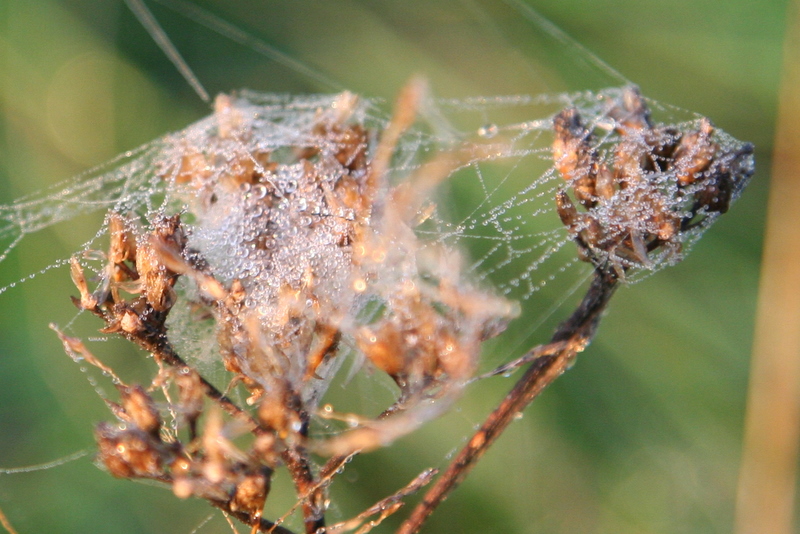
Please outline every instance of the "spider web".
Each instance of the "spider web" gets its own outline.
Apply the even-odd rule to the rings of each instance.
[[[561,109],[576,108],[592,130],[605,131],[597,146],[604,160],[613,164],[613,145],[620,140],[613,132],[612,103],[622,101],[622,88],[601,91],[537,96],[479,97],[461,100],[429,100],[419,126],[407,132],[398,144],[389,175],[395,186],[417,171],[430,155],[464,144],[489,147],[490,155],[474,153],[420,209],[418,233],[423,243],[444,245],[449,249],[462,251],[469,280],[493,288],[501,295],[523,303],[534,298],[552,283],[558,287],[541,300],[548,302],[591,272],[591,266],[578,259],[570,230],[560,221],[555,204],[556,191],[564,188],[564,181],[553,166],[553,115]],[[291,96],[242,91],[236,94],[234,108],[243,116],[252,118],[253,136],[247,146],[222,148],[213,147],[219,126],[219,118],[212,115],[184,129],[130,151],[104,165],[44,191],[0,207],[0,241],[3,245],[0,261],[29,234],[90,212],[135,214],[144,219],[157,214],[188,214],[192,246],[202,251],[227,283],[243,273],[259,269],[258,260],[248,260],[244,243],[253,242],[261,231],[258,220],[247,221],[227,212],[236,207],[223,206],[223,214],[192,223],[196,192],[183,188],[165,174],[180,167],[190,151],[209,152],[222,161],[213,163],[215,176],[233,172],[224,162],[233,160],[237,149],[275,153],[301,146],[319,146],[331,142],[312,133],[320,112],[335,107],[339,95]],[[682,253],[655,257],[645,266],[637,266],[625,278],[630,283],[679,260],[715,218],[710,217],[682,237]],[[353,120],[376,135],[388,126],[390,114],[384,101],[361,99]],[[97,260],[91,250],[103,250],[103,227],[88,240],[78,255]],[[287,248],[286,255],[324,255],[312,240],[303,250]],[[510,111],[511,116],[538,117],[521,122],[484,122],[485,117],[502,116]],[[272,185],[289,197],[297,186],[297,181],[286,177]],[[734,151],[742,145],[719,131],[716,138],[725,151]],[[267,286],[278,287],[280,278],[300,278],[301,272],[282,271]],[[698,119],[670,125],[678,131],[696,130]],[[245,194],[258,199],[266,195],[266,186],[260,185]],[[294,209],[309,214],[319,214],[319,206],[306,205]],[[206,339],[187,332],[185,338],[207,347]],[[329,265],[329,274],[343,276],[343,266]],[[50,265],[45,270],[65,264],[65,258]],[[102,265],[95,265],[95,276],[102,275]],[[537,310],[547,307],[540,302],[533,303]],[[16,284],[0,287],[0,294]],[[286,245],[272,243],[281,251]]]

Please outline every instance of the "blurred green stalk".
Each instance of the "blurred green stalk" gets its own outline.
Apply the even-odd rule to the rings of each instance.
[[[782,77],[767,220],[766,240],[764,249],[746,415],[743,453],[737,497],[736,534],[789,534],[793,532],[797,458],[800,433],[800,237],[797,232],[800,227],[800,83],[800,3],[794,1],[788,8]]]

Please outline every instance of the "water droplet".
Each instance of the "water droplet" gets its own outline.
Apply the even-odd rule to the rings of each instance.
[[[483,126],[478,129],[478,136],[485,138],[491,138],[495,136],[498,132],[498,128],[496,124],[491,123]]]
[[[263,184],[260,183],[253,186],[252,190],[253,194],[256,199],[262,199],[266,196],[267,192],[267,187]]]

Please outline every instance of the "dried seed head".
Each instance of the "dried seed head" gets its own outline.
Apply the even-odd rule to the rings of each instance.
[[[677,179],[681,185],[688,185],[695,182],[703,171],[707,170],[713,161],[720,149],[719,145],[711,140],[714,129],[710,121],[702,117],[698,130],[684,135],[674,152],[672,165],[677,169]]]
[[[592,144],[594,140],[592,133],[584,126],[577,110],[572,107],[556,115],[553,124],[555,135],[553,146],[553,159],[557,170],[572,186],[577,199],[586,207],[590,207],[594,205],[596,195],[595,190],[595,185],[597,169],[597,155]]]
[[[96,297],[90,293],[84,274],[83,270],[77,258],[73,257],[70,260],[71,274],[72,280],[81,295],[80,300],[75,303],[83,309],[90,310],[96,309],[98,303]]]
[[[630,268],[654,269],[662,259],[674,261],[679,257],[686,231],[701,224],[712,214],[725,212],[736,191],[742,188],[752,174],[752,148],[748,145],[725,149],[714,137],[714,128],[707,119],[701,119],[695,130],[681,132],[671,127],[653,126],[645,103],[637,89],[630,88],[622,92],[622,98],[611,105],[608,114],[621,137],[613,149],[614,157],[613,168],[607,167],[597,150],[595,138],[574,107],[563,111],[554,118],[555,137],[553,151],[556,167],[586,211],[579,213],[564,190],[556,194],[557,210],[563,224],[568,227],[578,244],[582,258],[598,265],[610,264],[621,277]]]
[[[162,424],[159,413],[153,400],[141,386],[120,386],[116,386],[120,393],[124,410],[130,417],[132,421],[139,429],[157,438]]]
[[[357,336],[358,347],[376,367],[392,377],[399,377],[406,367],[405,355],[403,351],[399,333],[395,325],[385,321],[377,331],[365,326],[360,329]]]
[[[135,261],[136,255],[136,240],[129,227],[129,222],[116,212],[110,212],[108,219],[110,242],[108,257],[109,261],[114,264],[121,264],[126,261]]]
[[[163,475],[164,453],[162,444],[151,435],[137,428],[120,430],[106,423],[99,423],[95,430],[95,438],[98,444],[98,459],[109,471],[114,476],[120,478],[158,478]]]
[[[260,512],[263,508],[270,489],[270,472],[267,468],[266,472],[260,472],[244,476],[242,480],[237,483],[233,497],[230,502],[231,510],[236,511],[243,511],[249,513],[255,513]]]
[[[192,480],[188,478],[180,477],[176,477],[173,482],[172,489],[175,496],[181,499],[186,499],[192,496],[194,491],[194,486]]]
[[[164,248],[179,256],[185,247],[186,241],[178,216],[158,220],[152,233],[143,237],[137,248],[136,263],[136,269],[148,304],[156,311],[166,311],[174,304],[176,297],[173,287],[176,280],[177,273],[169,269],[164,261],[165,255]]]
[[[130,334],[135,334],[143,330],[143,325],[137,313],[129,309],[125,309],[122,313],[119,319],[119,326],[123,332]]]
[[[172,375],[179,392],[179,398],[178,402],[179,412],[183,414],[190,426],[193,437],[196,433],[196,422],[202,412],[203,406],[203,401],[205,392],[198,373],[193,369],[186,367],[176,369]]]

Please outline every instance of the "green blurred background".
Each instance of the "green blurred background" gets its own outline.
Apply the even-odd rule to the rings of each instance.
[[[743,417],[786,10],[785,1],[719,1],[565,0],[531,5],[656,100],[704,114],[734,137],[756,143],[758,173],[744,197],[701,241],[686,261],[618,294],[596,340],[576,364],[514,424],[455,495],[432,517],[426,532],[627,533],[730,532],[732,527]],[[390,99],[413,72],[427,74],[437,95],[451,97],[593,89],[621,83],[571,44],[560,42],[501,2],[268,2],[197,2],[240,29],[272,45],[323,76],[311,77],[217,34],[155,3],[148,4],[211,94],[242,87],[273,92],[328,92],[342,88]],[[0,3],[0,205],[47,187],[208,114],[210,108],[199,100],[120,0],[13,0]],[[67,324],[74,316],[68,272],[62,267],[0,294],[0,468],[40,463],[92,446],[92,424],[111,417],[77,365],[66,357],[47,323]],[[0,505],[19,532],[189,533],[210,513],[203,502],[180,501],[162,488],[113,479],[86,459],[36,473],[0,475]],[[441,466],[513,383],[498,378],[480,383],[452,414],[385,450],[353,461],[335,488],[332,519],[349,517],[405,484],[426,466]],[[29,236],[0,266],[0,287],[67,257],[97,231],[98,217],[86,216]],[[120,345],[107,343],[94,349],[124,370],[136,356]],[[276,517],[293,502],[283,480],[271,495],[267,516]],[[199,532],[231,532],[217,515]],[[398,524],[387,521],[382,532]]]

